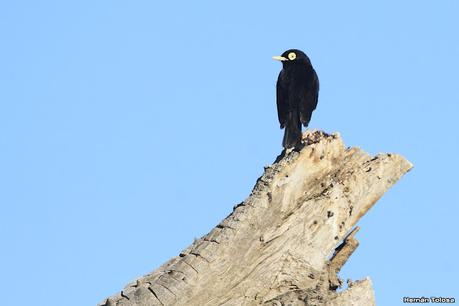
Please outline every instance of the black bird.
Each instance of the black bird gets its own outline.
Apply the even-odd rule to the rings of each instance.
[[[285,128],[284,138],[282,144],[285,149],[294,147],[301,141],[302,133],[302,123],[306,128],[310,121],[312,113],[317,106],[319,89],[319,81],[316,73],[312,66],[309,57],[303,52],[296,49],[291,49],[286,51],[280,56],[274,56],[273,59],[281,61],[284,67],[279,74],[276,87],[277,91],[277,106],[280,129]]]

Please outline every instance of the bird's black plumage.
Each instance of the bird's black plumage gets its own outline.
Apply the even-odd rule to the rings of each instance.
[[[274,59],[282,61],[283,67],[278,77],[276,89],[277,89],[277,104],[278,116],[281,128],[285,128],[283,143],[283,148],[291,148],[296,146],[301,140],[302,125],[307,127],[310,121],[312,113],[317,106],[319,89],[319,81],[316,73],[312,66],[309,57],[303,52],[296,49],[291,49],[286,51],[280,56],[273,57]]]

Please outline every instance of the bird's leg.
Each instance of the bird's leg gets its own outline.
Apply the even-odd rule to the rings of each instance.
[[[293,150],[297,152],[301,151],[306,145],[301,141],[297,143],[292,149]]]

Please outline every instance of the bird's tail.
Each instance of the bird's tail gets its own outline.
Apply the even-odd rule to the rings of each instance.
[[[302,136],[301,129],[301,123],[295,111],[288,114],[288,120],[286,121],[285,130],[283,141],[282,143],[283,147],[287,149],[295,147],[301,140]]]

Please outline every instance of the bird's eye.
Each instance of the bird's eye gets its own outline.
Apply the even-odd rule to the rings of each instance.
[[[289,60],[295,60],[296,58],[296,53],[292,52],[291,51],[288,55]]]

